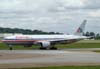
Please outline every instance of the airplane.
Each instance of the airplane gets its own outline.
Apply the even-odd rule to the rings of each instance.
[[[32,45],[36,45],[40,46],[40,49],[43,50],[50,49],[51,50],[55,50],[58,48],[54,46],[57,44],[67,44],[79,41],[83,39],[86,39],[88,37],[84,36],[83,35],[83,34],[87,20],[84,20],[82,24],[80,26],[76,31],[75,33],[71,35],[62,34],[58,34],[54,35],[56,34],[52,35],[15,35],[7,37],[6,37],[1,41],[4,43],[8,46],[10,50],[12,50],[14,45],[23,45],[25,47],[32,47]]]

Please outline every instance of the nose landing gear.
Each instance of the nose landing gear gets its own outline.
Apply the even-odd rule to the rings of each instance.
[[[13,50],[13,49],[12,45],[8,45],[9,49],[9,50]]]

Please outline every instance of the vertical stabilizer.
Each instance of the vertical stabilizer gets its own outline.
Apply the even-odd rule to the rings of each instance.
[[[82,36],[84,32],[85,27],[87,20],[84,20],[83,22],[77,30],[76,29],[75,35],[79,35]]]

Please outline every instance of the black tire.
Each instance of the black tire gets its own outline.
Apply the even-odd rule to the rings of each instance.
[[[11,48],[10,46],[9,50],[13,50],[12,46]]]
[[[40,50],[47,50],[47,48],[45,47],[40,47]]]
[[[55,47],[51,47],[50,50],[57,50],[57,48]]]

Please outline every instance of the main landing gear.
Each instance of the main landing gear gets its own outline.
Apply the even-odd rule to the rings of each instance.
[[[57,48],[55,47],[51,47],[48,49],[53,50],[57,50]]]
[[[40,50],[47,50],[47,48],[45,47],[40,47]]]
[[[46,47],[40,47],[40,50],[48,50],[48,48]],[[49,50],[57,50],[57,48],[55,47],[50,47]]]

